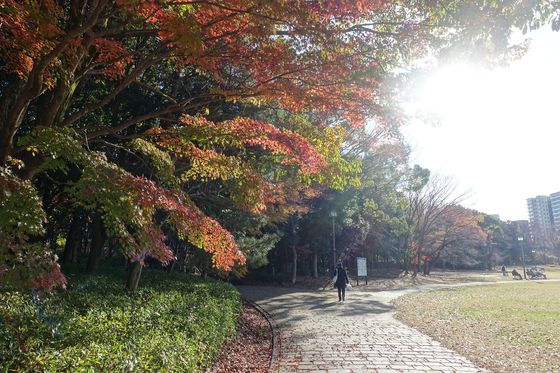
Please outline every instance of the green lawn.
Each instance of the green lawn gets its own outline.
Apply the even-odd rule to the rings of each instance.
[[[497,372],[560,372],[560,282],[545,282],[541,281],[513,282],[509,284],[476,286],[408,295],[396,300],[397,318],[431,336],[482,366]]]

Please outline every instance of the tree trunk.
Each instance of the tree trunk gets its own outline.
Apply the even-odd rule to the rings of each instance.
[[[440,258],[442,253],[445,249],[446,248],[445,244],[441,246],[434,257],[431,256],[434,254],[430,255],[430,260],[428,260],[427,266],[426,275],[430,275],[432,266],[432,262],[437,261],[439,261]]]
[[[90,222],[84,221],[84,224],[81,230],[80,235],[80,244],[76,248],[76,255],[72,259],[72,264],[77,264],[79,258],[85,257],[89,253],[88,249],[89,243],[89,237],[88,233],[90,228],[88,227],[92,224]]]
[[[421,255],[419,252],[416,256],[415,261],[413,268],[413,277],[416,277],[421,268],[420,259],[421,261]]]
[[[430,274],[431,268],[431,260],[425,260],[423,264],[423,274],[424,276],[428,276]]]
[[[40,109],[37,118],[37,126],[48,127],[53,127],[59,125],[67,109],[71,102],[71,99],[78,84],[66,81],[64,78],[60,78],[55,88],[47,93],[40,96]],[[24,179],[31,179],[45,160],[44,156],[33,154],[27,151],[19,151],[16,156],[24,161],[25,167],[18,172],[19,176]],[[16,125],[19,129],[20,124]]]
[[[404,274],[405,276],[409,274],[410,268],[410,257],[408,254],[408,239],[404,237],[403,241],[398,240],[401,244],[400,246],[401,250],[400,253],[402,253],[402,259]]]
[[[402,258],[403,268],[404,274],[405,276],[409,274],[410,268],[410,261],[409,257],[405,254]]]
[[[411,264],[411,268],[412,274],[410,275],[414,278],[416,278],[419,270],[418,266],[419,266],[418,264],[414,263],[415,264]]]
[[[173,272],[174,269],[176,264],[177,260],[172,260],[168,266],[167,267],[167,272],[169,273]]]
[[[127,281],[127,286],[126,286],[129,291],[134,292],[137,290],[142,270],[142,265],[137,261],[135,262],[131,262],[129,266],[129,275]]]
[[[315,250],[313,253],[313,260],[312,264],[313,268],[313,276],[314,278],[318,278],[318,254]]]
[[[291,281],[292,285],[296,283],[297,277],[297,251],[295,246],[292,246],[293,262],[292,274],[292,278]]]
[[[99,262],[102,252],[103,245],[105,241],[106,237],[106,233],[100,215],[96,214],[93,219],[92,226],[92,239],[88,261],[86,271],[89,272],[94,272],[97,270]]]
[[[186,251],[184,247],[180,247],[178,250],[177,255],[176,265],[178,266],[178,270],[181,272],[186,272],[186,260],[187,256]]]
[[[173,244],[172,249],[174,255],[174,259],[169,262],[165,269],[168,273],[171,273],[173,271],[178,259],[178,255],[179,247]]]
[[[57,248],[57,235],[55,229],[55,227],[53,223],[48,223],[47,222],[46,227],[45,237],[48,244],[48,248],[53,252],[55,252]]]
[[[71,102],[72,98],[77,86],[77,83],[73,81],[73,75],[69,78],[60,78],[57,80],[57,84],[54,89],[43,95],[40,99],[41,104],[40,109],[40,121],[37,125],[48,127],[59,126]],[[77,61],[81,60],[83,53],[77,59]]]
[[[62,262],[66,265],[77,262],[78,248],[81,243],[82,229],[82,220],[80,214],[75,211],[68,233],[63,254]]]
[[[107,4],[107,0],[99,0],[90,10],[88,16],[80,25],[68,30],[65,35],[61,37],[50,52],[35,61],[31,70],[28,74],[25,81],[13,75],[8,77],[11,81],[0,97],[0,164],[5,164],[7,157],[11,154],[13,147],[13,139],[21,124],[31,101],[40,95],[44,88],[44,82],[45,72],[51,65],[72,43],[76,38],[90,30],[97,24],[100,16],[106,8]]]
[[[280,271],[282,273],[286,273],[284,274],[288,275],[290,267],[290,263],[289,259],[288,250],[287,246],[284,246],[283,249],[282,258],[281,262],[283,266]]]
[[[25,86],[25,82],[19,78],[14,76],[8,76],[7,80],[11,80],[0,99],[0,164],[5,164],[8,156],[11,155],[13,143],[13,138],[23,118],[23,115],[28,105],[22,105],[20,100],[18,99]]]

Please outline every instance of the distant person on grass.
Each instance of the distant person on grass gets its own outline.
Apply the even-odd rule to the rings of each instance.
[[[345,300],[345,294],[346,286],[349,282],[347,274],[345,269],[343,268],[342,263],[338,263],[337,269],[335,271],[336,280],[334,284],[338,291],[338,294],[339,302]]]
[[[507,273],[505,265],[502,265],[501,272],[502,270],[502,275],[505,276],[507,276]]]

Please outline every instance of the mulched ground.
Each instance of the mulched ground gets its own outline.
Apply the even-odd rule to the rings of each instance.
[[[249,372],[268,372],[272,349],[272,332],[268,323],[265,317],[248,303],[244,302],[242,315],[239,319],[237,327],[237,334],[230,339],[224,346],[218,359],[214,365],[208,372],[213,373],[217,373],[226,372],[230,373]]]

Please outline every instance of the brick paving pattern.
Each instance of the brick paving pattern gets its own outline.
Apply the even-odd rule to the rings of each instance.
[[[382,373],[411,372],[448,372],[469,373],[489,371],[475,366],[472,362],[441,345],[429,337],[403,324],[392,317],[393,309],[389,301],[407,291],[366,292],[354,291],[347,293],[346,302],[338,303],[336,291],[317,292],[267,287],[240,287],[241,293],[254,300],[274,318],[281,334],[281,344],[277,363],[279,372],[374,372]]]

